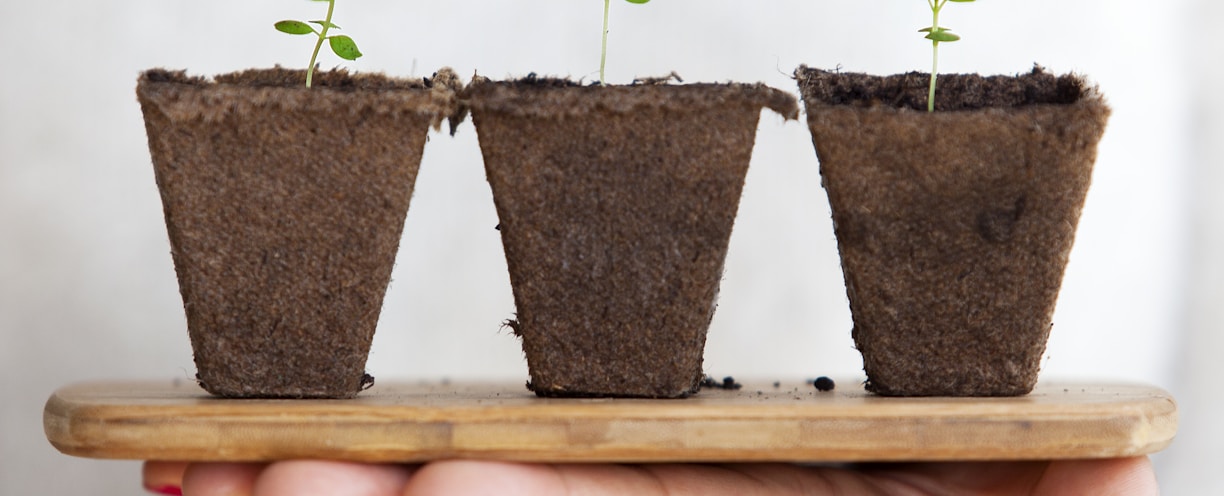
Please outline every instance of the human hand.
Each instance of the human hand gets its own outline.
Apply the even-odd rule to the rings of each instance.
[[[1144,495],[1159,495],[1154,470],[1146,457],[1077,461],[874,464],[837,467],[778,464],[659,464],[655,465],[525,464],[477,461],[443,461],[420,465],[387,465],[321,461],[288,461],[265,464],[193,463],[146,462],[143,473],[145,487],[154,493],[196,496],[338,496],[497,495],[501,496],[700,495],[819,495],[846,494],[885,495]]]

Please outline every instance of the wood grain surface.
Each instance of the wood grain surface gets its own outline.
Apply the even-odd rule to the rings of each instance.
[[[705,389],[692,398],[677,400],[593,399],[538,399],[517,383],[381,383],[352,400],[232,400],[211,398],[190,381],[90,383],[63,387],[50,397],[43,412],[47,439],[64,454],[91,458],[214,461],[261,461],[304,458],[383,462],[410,462],[456,458],[532,461],[635,462],[1015,460],[1115,457],[1156,453],[1170,444],[1177,430],[1177,404],[1168,392],[1140,384],[1041,383],[1031,395],[1015,398],[884,398],[865,393],[860,385],[841,381],[835,392],[819,392],[802,381],[746,382],[741,390]]]

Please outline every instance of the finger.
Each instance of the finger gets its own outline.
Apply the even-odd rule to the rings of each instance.
[[[963,462],[880,464],[865,464],[855,467],[865,475],[895,487],[897,491],[906,494],[981,494],[1004,495],[1031,495],[1049,466],[1049,462],[1033,461],[1029,462]]]
[[[267,466],[256,482],[252,496],[400,496],[414,469],[405,465],[382,465],[324,461],[285,461]]]
[[[495,494],[502,496],[564,496],[580,494],[593,496],[604,494],[628,494],[647,496],[658,494],[656,484],[639,473],[621,466],[549,465],[536,465],[470,461],[444,461],[428,464],[419,470],[403,493],[404,496],[423,496],[444,494],[450,496],[482,495]],[[588,488],[598,488],[600,492],[587,492]]]
[[[249,463],[192,463],[187,468],[182,479],[183,494],[194,496],[253,496],[255,483],[266,466],[265,464]]]
[[[858,467],[865,476],[876,478],[880,484],[895,484],[895,492],[907,494],[981,494],[1025,496],[1032,495],[1094,495],[1143,496],[1159,494],[1154,471],[1147,457],[1077,461],[931,463],[884,465],[864,465]]]
[[[429,464],[418,471],[404,492],[404,496],[420,496],[442,494],[456,496],[497,494],[503,496],[589,496],[632,494],[643,496],[726,495],[747,496],[754,495],[891,494],[888,488],[854,472],[833,468],[813,468],[782,464],[730,465],[531,465],[495,462],[448,461]]]
[[[1138,496],[1159,495],[1159,490],[1154,470],[1149,459],[1145,457],[1137,457],[1124,459],[1052,462],[1033,494],[1064,495],[1133,495]]]
[[[156,494],[181,496],[183,474],[189,464],[182,462],[166,462],[148,461],[142,465],[142,485],[148,491]]]

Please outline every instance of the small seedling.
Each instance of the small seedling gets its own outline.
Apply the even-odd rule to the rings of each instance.
[[[605,74],[607,50],[607,43],[610,6],[612,0],[604,0],[605,4],[603,18],[603,24],[602,47],[600,65],[600,82],[601,86],[606,86],[606,79]],[[626,0],[627,2],[637,4],[644,4],[649,2],[649,0]]]
[[[276,23],[274,28],[284,33],[295,35],[302,35],[315,34],[318,39],[316,43],[308,66],[306,80],[306,87],[311,87],[313,75],[316,65],[317,58],[324,41],[328,42],[330,47],[335,54],[343,59],[351,61],[363,56],[353,39],[345,35],[338,35],[328,36],[328,32],[332,29],[342,29],[332,22],[335,0],[310,0],[314,1],[325,1],[329,4],[325,19],[306,22],[295,20],[284,20]],[[318,25],[320,29],[316,30],[311,24]]]
[[[940,12],[947,2],[968,3],[976,0],[927,0],[933,15],[932,25],[918,31],[926,33],[925,38],[932,41],[933,47],[933,58],[928,99],[928,112],[934,112],[936,84],[938,68],[938,47],[941,42],[952,42],[957,41],[961,38],[947,28],[939,26],[939,18]]]

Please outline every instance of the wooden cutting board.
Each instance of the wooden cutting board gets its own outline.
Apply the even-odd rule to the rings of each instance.
[[[1144,385],[1067,383],[1042,384],[1029,396],[1014,398],[884,398],[865,393],[859,384],[841,382],[834,392],[820,392],[800,381],[748,382],[739,390],[705,389],[691,399],[675,400],[598,399],[547,399],[534,397],[518,383],[380,383],[354,400],[228,400],[212,398],[189,381],[92,383],[65,387],[52,394],[45,407],[44,426],[49,442],[66,454],[90,458],[211,461],[261,461],[305,458],[384,462],[412,462],[454,458],[544,461],[654,462],[800,461],[811,462],[1062,459],[1132,456],[1156,453],[1170,444],[1177,430],[1177,407],[1173,398],[1161,389]]]

